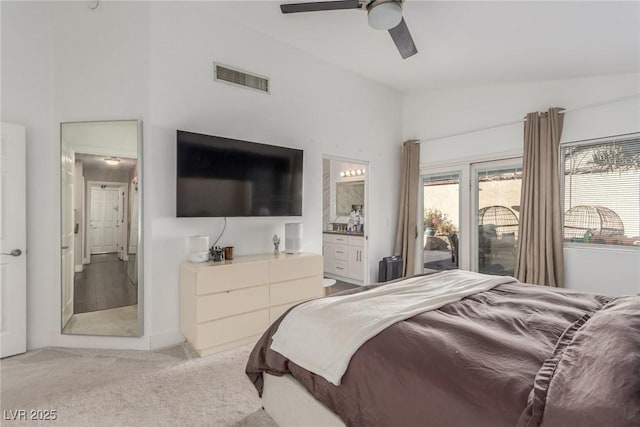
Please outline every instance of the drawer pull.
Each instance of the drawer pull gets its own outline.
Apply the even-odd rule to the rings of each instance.
[[[345,252],[341,251],[336,251],[336,253],[344,254],[343,253]]]
[[[344,268],[340,267],[336,267],[337,270],[344,270]]]

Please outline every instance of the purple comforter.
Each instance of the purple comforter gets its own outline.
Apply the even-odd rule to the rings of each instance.
[[[614,298],[523,284],[506,284],[394,324],[364,344],[353,357],[339,387],[335,386],[269,349],[271,337],[279,325],[277,320],[257,343],[247,364],[246,373],[261,394],[263,371],[275,375],[291,374],[316,398],[350,426],[640,426],[640,296]]]

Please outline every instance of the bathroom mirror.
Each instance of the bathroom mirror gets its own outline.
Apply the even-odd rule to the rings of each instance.
[[[74,122],[61,124],[61,295],[61,329],[64,334],[119,336],[143,336],[142,305],[141,229],[141,165],[141,122],[136,120]]]
[[[340,182],[336,183],[336,215],[340,215],[342,216],[349,215],[352,210],[352,205],[364,205],[364,181],[353,181],[351,182]]]

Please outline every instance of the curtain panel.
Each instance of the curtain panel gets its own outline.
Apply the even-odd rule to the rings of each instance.
[[[559,172],[559,147],[563,123],[563,116],[560,112],[562,108],[552,108],[546,113],[535,112],[527,114],[524,130],[523,176],[520,209],[519,240],[517,250],[515,275],[521,282],[557,287],[563,287],[564,280],[563,237]]]
[[[401,255],[403,259],[403,277],[414,275],[415,271],[416,240],[418,236],[418,230],[417,226],[418,216],[419,172],[419,165],[420,147],[416,140],[404,141],[402,148],[401,182],[399,211],[394,255]]]

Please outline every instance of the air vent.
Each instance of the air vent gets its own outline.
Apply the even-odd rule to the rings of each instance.
[[[260,91],[264,93],[269,93],[270,91],[268,78],[249,73],[218,64],[214,63],[214,78],[216,81],[220,81]]]

